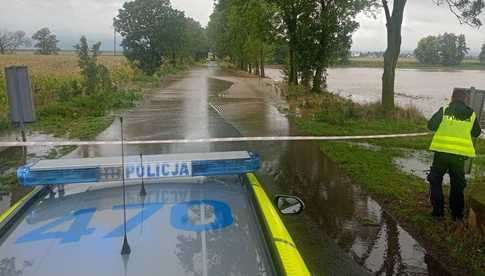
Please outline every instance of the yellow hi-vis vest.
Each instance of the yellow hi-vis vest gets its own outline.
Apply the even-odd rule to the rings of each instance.
[[[443,119],[433,138],[430,148],[431,151],[441,152],[459,155],[469,157],[477,157],[471,135],[472,128],[476,119],[476,115],[474,112],[469,119],[464,121],[456,119],[452,116],[446,116],[447,105],[443,109]]]

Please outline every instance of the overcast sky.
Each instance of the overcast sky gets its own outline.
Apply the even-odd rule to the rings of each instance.
[[[91,41],[100,40],[104,43],[104,50],[112,46],[112,18],[117,14],[117,10],[122,7],[124,0],[0,0],[0,29],[15,30],[24,30],[30,35],[41,27],[47,26],[61,39],[61,48],[68,48],[75,43],[81,34],[86,34]],[[405,15],[403,30],[403,50],[413,50],[416,46],[418,39],[427,35],[447,32],[462,33],[466,35],[468,44],[473,53],[477,53],[485,40],[485,27],[479,30],[460,25],[456,19],[449,11],[447,7],[436,7],[431,0],[409,0]],[[362,27],[355,33],[353,49],[363,51],[384,50],[386,45],[385,25],[383,15],[379,14],[376,20],[362,15],[358,17]],[[207,25],[213,6],[213,0],[172,0],[172,5],[176,8],[184,11],[189,16],[199,21],[203,26]]]

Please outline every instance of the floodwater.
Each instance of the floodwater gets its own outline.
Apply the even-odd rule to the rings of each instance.
[[[449,102],[451,97],[452,92],[455,87],[467,88],[474,87],[478,89],[485,89],[485,71],[475,70],[413,69],[398,69],[396,72],[396,102],[402,106],[415,106],[428,118],[441,107]],[[381,98],[381,81],[383,69],[379,68],[333,68],[328,70],[328,90],[332,92],[360,103],[378,102]],[[276,69],[267,69],[268,76],[276,81],[282,80],[283,76],[280,70]]]
[[[446,275],[439,265],[430,258],[423,247],[379,206],[369,195],[347,177],[338,166],[321,153],[316,142],[283,142],[243,143],[232,143],[180,145],[155,145],[125,146],[127,155],[240,150],[250,150],[261,154],[262,166],[258,176],[269,194],[285,193],[301,196],[306,203],[307,208],[304,215],[283,218],[309,267],[315,275],[366,275],[370,273],[380,275]],[[198,67],[171,81],[163,88],[148,91],[141,106],[123,113],[125,140],[181,139],[218,137],[289,135],[299,134],[277,108],[285,104],[273,91],[267,82],[242,75],[238,76],[233,73],[224,72],[213,66]],[[79,148],[66,157],[120,156],[120,146],[87,146]],[[121,130],[118,119],[96,139],[103,140],[119,139]]]
[[[48,155],[54,153],[52,147],[44,146],[32,147],[26,148],[20,147],[0,148],[0,177],[1,177],[0,181],[3,181],[5,176],[15,173],[16,168],[26,163],[26,160],[30,160],[36,158],[47,158]],[[8,191],[0,190],[0,212],[2,212],[17,202],[28,193],[31,189],[16,186]],[[60,141],[60,139],[53,137],[54,136],[38,133],[27,133],[27,141]],[[0,137],[0,141],[21,141],[20,131],[11,131]]]

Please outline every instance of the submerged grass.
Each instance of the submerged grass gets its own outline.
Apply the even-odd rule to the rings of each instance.
[[[403,148],[427,150],[432,136],[418,138],[371,140],[365,142],[378,146],[368,148],[354,143],[338,142],[321,142],[321,150],[332,159],[339,163],[354,181],[365,188],[394,216],[441,261],[459,274],[464,273],[481,275],[485,273],[485,237],[475,230],[464,228],[447,219],[439,223],[429,216],[430,208],[428,197],[428,185],[424,180],[401,171],[394,163],[395,158],[405,155]],[[306,93],[302,88],[289,87],[286,92],[290,107],[290,118],[298,127],[308,133],[316,135],[357,135],[426,132],[426,119],[414,108],[398,108],[393,118],[384,117],[379,104],[360,105],[327,92],[319,94]],[[466,195],[470,195],[470,185],[485,185],[484,181],[475,177],[468,188]],[[475,171],[483,171],[485,161],[480,159],[474,165],[480,167]],[[485,153],[485,144],[482,139],[479,143],[479,152]]]

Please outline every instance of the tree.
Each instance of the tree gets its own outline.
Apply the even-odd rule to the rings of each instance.
[[[425,64],[440,64],[446,66],[451,66],[460,64],[470,49],[466,45],[466,40],[464,35],[457,35],[449,33],[437,36],[429,36],[419,41],[418,47],[415,51],[415,55],[419,62]]]
[[[482,64],[485,64],[485,42],[482,46],[480,56],[479,54],[479,59]]]
[[[201,27],[200,23],[190,18],[188,18],[185,23],[186,24],[185,29],[184,43],[185,47],[185,54],[189,55],[197,60],[201,60],[206,58],[209,51],[209,45],[207,35],[207,31]]]
[[[461,63],[468,52],[464,35],[457,36],[454,34],[446,33],[438,37],[440,44],[439,55],[440,53],[440,62],[442,65],[449,66],[457,65]]]
[[[395,72],[401,48],[401,34],[404,11],[406,6],[407,0],[393,0],[392,13],[387,0],[381,0],[386,19],[387,39],[387,48],[384,55],[384,71],[382,79],[382,105],[386,114],[393,114],[395,106],[394,99],[395,77]],[[447,4],[452,12],[458,19],[460,23],[478,27],[483,25],[479,17],[485,5],[485,0],[432,0],[438,5]]]
[[[22,46],[28,47],[32,44],[29,38],[27,38],[25,32],[21,31],[12,32],[4,31],[0,31],[0,54],[13,53],[17,50],[16,49]]]
[[[208,26],[208,34],[212,49],[219,58],[224,58],[229,57],[232,63],[238,65],[241,70],[245,70],[258,75],[264,77],[265,73],[264,68],[265,61],[272,48],[272,24],[273,6],[269,5],[266,1],[254,0],[222,0],[217,2],[215,8]]]
[[[249,34],[248,45],[246,45],[250,62],[255,65],[255,74],[265,78],[265,61],[266,51],[270,48],[271,32],[271,18],[272,8],[265,1],[255,0],[249,0],[248,2],[245,16],[248,23]]]
[[[462,62],[466,56],[469,52],[470,48],[467,47],[465,35],[462,34],[458,36],[457,45],[457,53],[456,60],[458,63],[458,64],[462,63]]]
[[[81,73],[84,79],[85,95],[88,94],[88,95],[93,94],[96,90],[99,82],[98,73],[99,69],[97,63],[97,58],[100,52],[101,42],[98,42],[92,46],[90,50],[87,40],[85,36],[80,37],[80,43],[74,46],[78,55],[79,59],[78,64],[81,70]]]
[[[270,2],[276,5],[279,11],[276,13],[277,25],[280,29],[279,34],[288,42],[289,54],[288,84],[298,84],[297,62],[296,57],[298,49],[299,39],[299,23],[303,18],[299,17],[304,13],[311,14],[307,11],[311,6],[311,0],[270,0]]]
[[[168,0],[137,0],[132,2],[126,2],[120,10],[118,15],[114,20],[115,28],[119,31],[123,38],[122,45],[124,49],[124,53],[126,57],[147,74],[152,75],[162,64],[162,57],[165,53],[166,47],[162,38],[167,35],[167,29],[163,26],[167,18],[170,11],[170,4]]]
[[[201,56],[201,52],[207,50],[207,45],[205,31],[200,25],[192,19],[185,17],[183,12],[173,9],[170,4],[169,0],[136,0],[131,2],[126,2],[120,10],[118,15],[114,20],[114,24],[117,31],[119,31],[123,38],[122,44],[125,56],[139,68],[147,74],[152,75],[157,71],[165,60],[169,60],[174,67],[177,63],[177,59],[187,56],[196,57],[193,55]]]
[[[358,13],[371,7],[373,1],[357,0],[337,1],[315,0],[312,3],[311,15],[304,17],[309,19],[309,26],[305,35],[308,36],[302,40],[306,42],[301,47],[309,47],[314,50],[309,51],[310,55],[304,58],[311,62],[311,68],[304,68],[304,72],[308,71],[315,72],[313,76],[313,85],[312,90],[317,92],[321,90],[322,84],[326,85],[326,69],[331,65],[338,63],[341,57],[346,56],[351,48],[352,40],[352,34],[360,25],[354,20]],[[304,25],[307,24],[303,21]]]
[[[49,29],[47,28],[43,28],[39,30],[32,36],[33,41],[34,40],[38,42],[34,45],[34,47],[39,49],[35,52],[38,54],[45,55],[57,54],[60,49],[57,47],[58,41],[55,34],[51,33]]]
[[[441,63],[440,52],[439,54],[440,48],[440,42],[437,36],[429,36],[422,39],[418,42],[418,46],[414,52],[415,57],[416,57],[419,63],[426,64],[431,64],[433,65]]]

